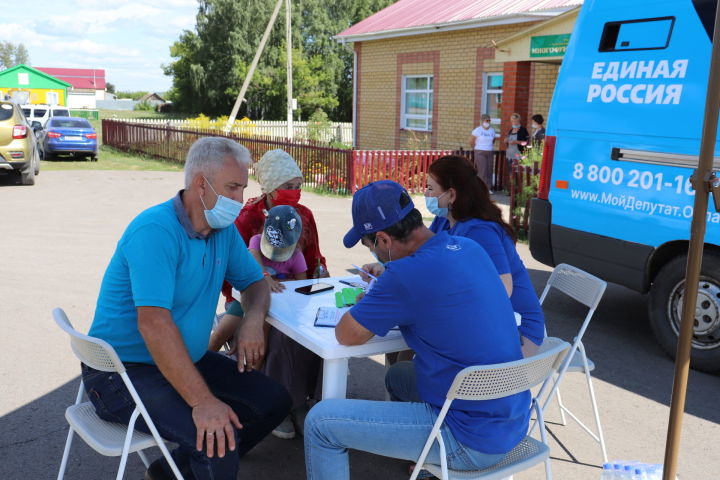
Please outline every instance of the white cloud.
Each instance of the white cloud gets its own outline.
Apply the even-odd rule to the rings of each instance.
[[[106,68],[108,79],[122,89],[164,90],[168,88],[171,80],[162,74],[161,65],[170,63],[169,46],[179,38],[183,30],[194,28],[198,4],[197,0],[112,0],[63,0],[59,10],[57,0],[34,0],[31,13],[18,2],[3,8],[0,23],[0,41],[22,42],[29,49],[31,64],[38,66],[78,68]]]

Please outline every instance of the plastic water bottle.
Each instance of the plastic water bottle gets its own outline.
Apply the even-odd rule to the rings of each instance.
[[[636,467],[632,476],[632,480],[648,480],[644,468],[638,468]]]
[[[604,463],[602,469],[600,480],[615,480],[615,477],[613,469],[613,465],[610,463]]]
[[[622,480],[624,472],[623,471],[624,464],[621,462],[617,461],[613,463],[613,473],[614,477],[612,477],[616,480]]]

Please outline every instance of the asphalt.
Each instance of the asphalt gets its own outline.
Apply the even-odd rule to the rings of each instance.
[[[181,173],[121,171],[43,171],[33,187],[18,186],[0,176],[0,327],[3,333],[0,348],[0,480],[56,478],[67,430],[63,410],[74,401],[78,386],[79,366],[63,333],[54,325],[50,313],[53,307],[63,307],[78,330],[85,331],[89,327],[103,271],[125,226],[139,211],[172,197],[182,184]],[[585,336],[587,352],[597,366],[593,375],[610,458],[660,463],[663,457],[674,365],[656,343],[649,330],[645,296],[611,284]],[[680,459],[681,479],[720,479],[720,411],[720,377],[691,371]],[[596,479],[600,477],[600,448],[574,424],[559,426],[557,410],[552,406],[547,410],[554,477],[558,479]],[[352,264],[373,260],[363,246],[347,251],[340,242],[349,225],[350,199],[319,196],[305,192],[302,201],[314,211],[320,234],[322,252],[328,257],[331,274],[340,274]],[[304,478],[303,440],[283,441],[269,436],[243,459],[239,478]],[[77,438],[72,448],[66,479],[114,479],[118,459],[102,457]],[[384,398],[381,358],[352,359],[349,386],[349,397],[380,400]],[[407,462],[355,452],[350,453],[352,478],[407,479]],[[579,327],[585,312],[568,298],[550,297],[546,307],[549,335],[571,339]],[[562,387],[563,400],[582,418],[593,424],[583,376],[567,375]],[[525,245],[517,246],[539,292],[548,278],[550,268],[533,261]],[[125,479],[142,479],[143,467],[136,455],[129,460]],[[538,467],[515,476],[516,480],[543,478],[543,469]],[[252,183],[247,194],[256,195],[259,189]]]

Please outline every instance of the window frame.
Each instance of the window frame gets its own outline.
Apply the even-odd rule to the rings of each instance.
[[[409,130],[425,132],[432,132],[433,113],[435,101],[434,89],[435,87],[434,74],[421,74],[419,75],[403,75],[402,79],[400,115],[400,128],[404,130]],[[423,93],[429,95],[429,104],[427,110],[428,114],[410,114],[406,113],[406,99],[407,93]],[[407,80],[416,78],[428,79],[428,88],[424,89],[407,89]],[[424,120],[426,128],[415,127],[408,125],[408,120]],[[429,87],[431,81],[433,87]]]
[[[49,91],[45,93],[46,97],[46,103],[51,106],[54,106],[59,104],[59,96],[58,92],[53,92]],[[53,101],[50,100],[49,96],[52,96]]]
[[[500,94],[501,104],[502,104],[503,87],[499,89],[493,88],[487,88],[489,77],[497,75],[503,77],[504,82],[504,75],[502,71],[490,71],[488,72],[483,72],[483,89],[481,110],[481,114],[488,114],[488,110],[489,104],[488,99],[489,95]],[[501,118],[491,117],[491,125],[495,125],[499,126],[501,123]]]

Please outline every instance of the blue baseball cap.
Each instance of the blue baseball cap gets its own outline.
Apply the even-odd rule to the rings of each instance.
[[[352,210],[353,227],[345,234],[343,242],[346,248],[351,248],[359,242],[362,236],[380,231],[397,223],[401,220],[415,208],[413,203],[406,190],[398,183],[388,180],[383,180],[371,183],[356,192],[353,197]],[[405,194],[410,201],[407,205],[401,208],[400,199]]]

